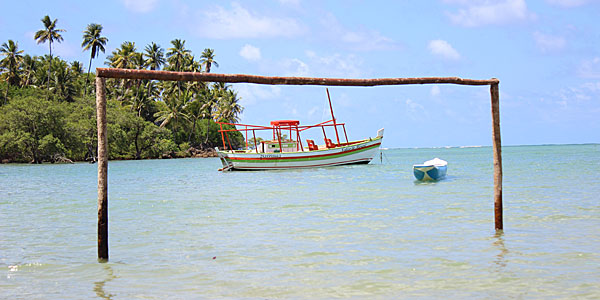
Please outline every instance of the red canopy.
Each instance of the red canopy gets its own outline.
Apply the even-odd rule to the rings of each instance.
[[[299,125],[299,121],[297,120],[278,120],[274,121],[271,121],[270,124],[274,126],[295,126]]]

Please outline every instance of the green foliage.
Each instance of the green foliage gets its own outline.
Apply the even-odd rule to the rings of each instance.
[[[42,161],[46,161],[55,162],[58,157],[64,157],[64,155],[67,151],[61,140],[56,137],[51,133],[44,136],[39,142],[38,150],[39,150]]]
[[[0,161],[25,162],[52,162],[65,158],[77,161],[95,161],[97,154],[97,138],[94,74],[90,72],[92,60],[105,51],[108,41],[102,34],[102,25],[91,23],[83,32],[82,50],[91,50],[87,73],[83,72],[86,66],[78,61],[68,62],[52,55],[53,44],[62,42],[64,29],[57,28],[57,20],[46,16],[42,19],[43,28],[37,31],[34,38],[39,44],[48,44],[48,55],[32,56],[19,49],[17,41],[10,40],[0,45],[0,144]],[[239,98],[229,85],[222,83],[209,85],[203,82],[177,82],[145,80],[106,79],[109,159],[135,159],[177,157],[188,156],[190,148],[211,148],[223,145],[217,121],[236,123],[243,109],[239,104]],[[111,67],[189,72],[210,72],[211,66],[218,67],[213,49],[206,48],[197,60],[191,51],[185,47],[185,40],[174,39],[167,50],[152,42],[139,52],[134,42],[124,42],[107,57],[105,64]],[[237,147],[244,146],[244,137],[239,133],[230,133],[230,142]]]
[[[189,154],[187,150],[190,149],[190,144],[187,142],[183,142],[185,143],[181,143],[178,148],[180,150],[176,152],[177,157],[184,157],[189,156]]]
[[[12,40],[8,40],[8,42],[1,45],[0,50],[0,55],[5,58],[0,59],[0,68],[6,71],[5,77],[7,82],[11,85],[18,85],[20,81],[19,72],[19,65],[22,63],[23,59],[22,53],[25,51],[21,50],[18,50],[18,43],[16,43]]]
[[[168,129],[162,128],[136,115],[129,110],[120,106],[117,101],[109,101],[107,116],[108,122],[108,127],[109,159],[132,159],[159,158],[170,155],[178,150],[177,145],[172,140],[172,132]]]
[[[77,161],[91,161],[95,160],[97,149],[97,136],[96,115],[95,102],[90,98],[77,98],[74,103],[69,104],[70,109],[66,124],[67,130],[73,138],[66,144],[68,151],[68,157]]]
[[[172,154],[178,150],[177,145],[172,141],[171,136],[171,132],[167,129],[156,126],[150,123],[144,128],[142,135],[142,140],[144,144],[142,148],[143,152],[141,153],[147,158],[160,158],[172,156]]]
[[[15,88],[11,89],[8,95],[8,99],[20,99],[29,97],[34,98],[47,98],[47,95],[50,95],[47,90],[39,89],[29,86],[25,87],[19,88]]]
[[[25,151],[25,144],[23,140],[23,136],[18,136],[16,132],[9,131],[0,134],[0,157],[4,160],[18,162],[26,162],[25,158],[19,155]]]
[[[34,163],[40,163],[43,161],[50,161],[52,156],[59,155],[64,155],[64,144],[60,141],[69,139],[64,122],[65,109],[64,105],[47,100],[30,97],[25,98],[14,99],[0,110],[0,116],[3,121],[0,124],[0,134],[6,137],[11,135],[15,140],[13,145],[8,148],[15,149],[22,149],[23,153],[10,153],[17,161],[30,161]]]
[[[256,145],[260,145],[261,142],[265,140],[261,137],[256,137],[256,144],[255,146],[254,140],[255,142],[254,138],[249,138],[248,141],[248,147],[252,149],[253,149],[257,146]]]

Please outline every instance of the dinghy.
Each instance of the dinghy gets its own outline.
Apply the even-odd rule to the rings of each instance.
[[[436,181],[442,179],[446,176],[447,170],[447,162],[438,158],[434,158],[433,160],[426,161],[422,164],[413,165],[413,174],[417,180],[426,181]]]

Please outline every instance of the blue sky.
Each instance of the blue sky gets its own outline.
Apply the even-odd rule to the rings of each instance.
[[[501,131],[504,145],[583,143],[600,143],[600,0],[497,0],[381,1],[316,1],[298,0],[246,1],[125,0],[89,1],[1,1],[0,41],[15,40],[26,53],[34,55],[47,54],[47,44],[37,45],[32,36],[43,26],[40,20],[46,14],[58,19],[58,27],[65,29],[64,41],[52,51],[67,61],[80,60],[87,66],[89,54],[80,48],[82,33],[88,23],[101,23],[109,40],[106,53],[94,61],[93,67],[103,67],[106,56],[125,41],[134,41],[139,51],[152,41],[167,49],[174,38],[186,39],[186,46],[199,56],[204,48],[214,48],[219,66],[211,72],[265,75],[358,78],[451,76],[477,79],[500,78]],[[377,128],[385,127],[384,147],[418,147],[491,145],[490,88],[446,85],[330,88],[336,117],[346,124],[350,140],[376,135]],[[245,108],[241,123],[264,124],[277,119],[298,119],[303,124],[317,123],[328,118],[326,88],[318,86],[271,86],[235,84]]]

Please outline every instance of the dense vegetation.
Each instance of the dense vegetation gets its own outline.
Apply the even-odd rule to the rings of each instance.
[[[35,163],[63,161],[96,161],[95,77],[90,71],[92,62],[104,50],[109,38],[102,37],[102,26],[98,24],[89,24],[83,33],[81,47],[91,52],[87,74],[82,63],[77,61],[68,62],[52,55],[52,44],[63,40],[57,21],[45,16],[42,20],[44,28],[35,33],[35,40],[39,43],[48,43],[48,55],[32,56],[19,49],[18,42],[9,40],[0,46],[0,162],[31,162]],[[237,93],[228,85],[220,83],[211,84],[202,82],[160,82],[148,80],[125,80],[109,79],[106,83],[108,104],[107,113],[108,123],[109,159],[139,159],[189,156],[198,149],[210,149],[220,144],[221,139],[216,121],[236,123],[242,110]],[[212,66],[218,67],[213,49],[205,49],[197,60],[186,47],[184,40],[174,39],[166,51],[153,41],[140,52],[134,42],[125,41],[107,57],[105,64],[110,67],[136,69],[165,70],[187,72],[210,72]],[[232,139],[232,144],[241,145],[243,138],[239,135]]]

